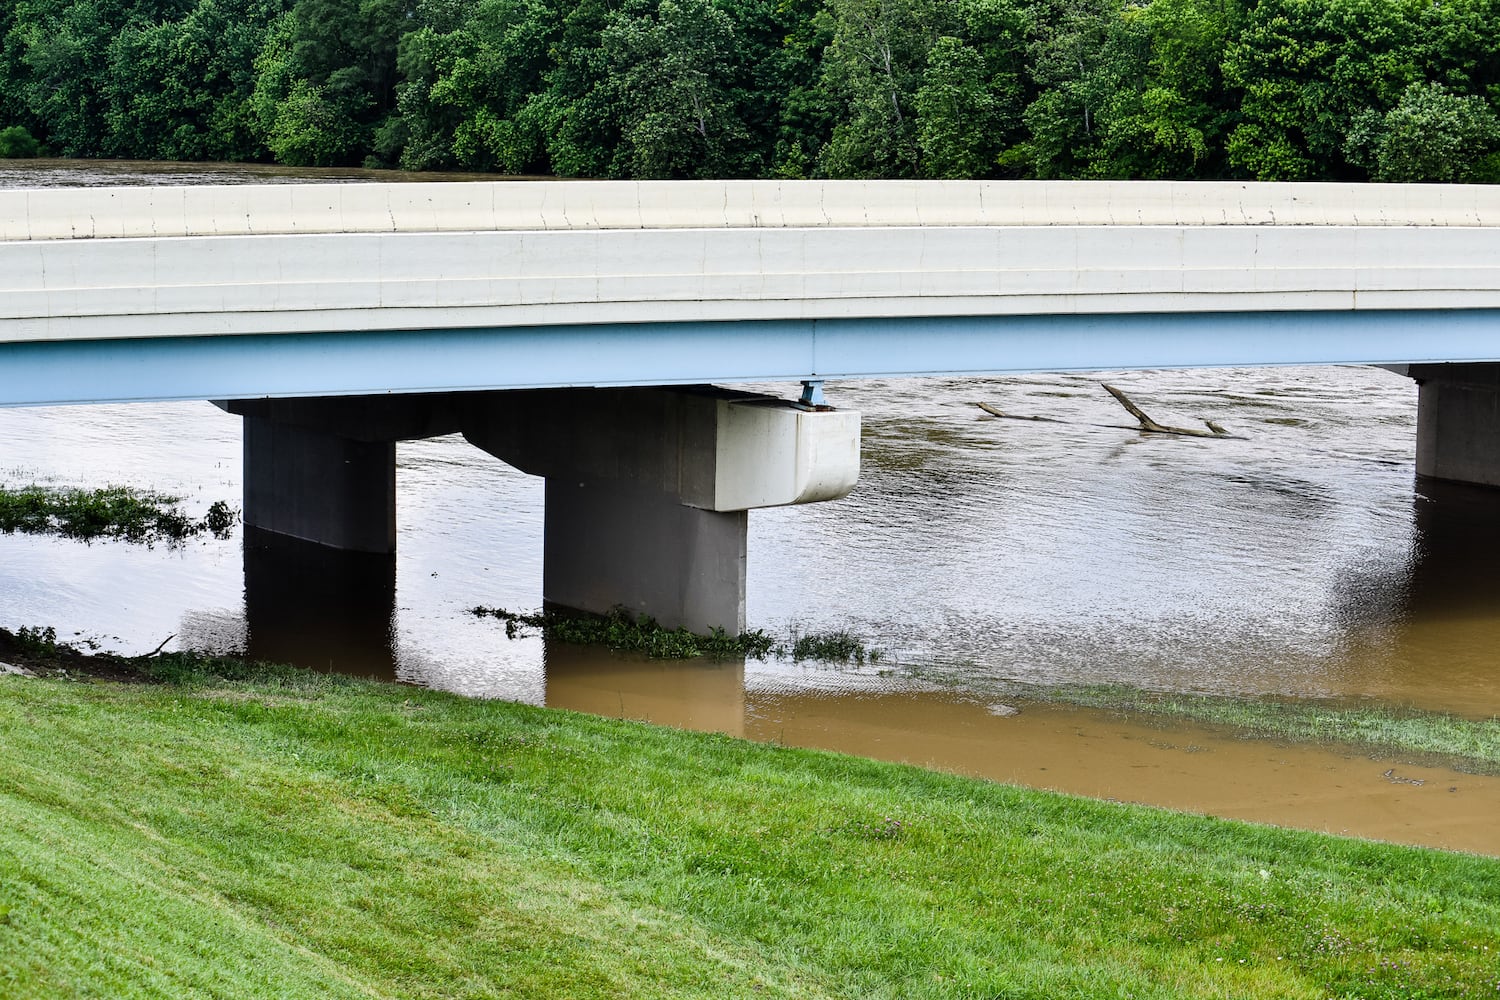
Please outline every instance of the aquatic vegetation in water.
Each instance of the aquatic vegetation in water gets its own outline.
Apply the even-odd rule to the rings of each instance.
[[[853,662],[859,664],[879,662],[883,656],[882,651],[870,647],[845,630],[833,630],[826,632],[816,632],[795,636],[790,647],[790,657],[794,660],[817,660],[827,662]]]
[[[558,611],[518,612],[481,606],[470,609],[473,615],[493,617],[503,621],[508,639],[539,633],[558,641],[579,645],[601,645],[614,650],[639,652],[654,658],[671,659],[749,657],[759,659],[774,657],[844,663],[878,662],[883,655],[843,630],[794,636],[789,641],[779,641],[761,629],[749,630],[732,637],[720,627],[706,635],[694,633],[685,628],[667,629],[648,616],[634,616],[620,608],[602,616]]]
[[[6,533],[47,534],[86,541],[105,537],[150,545],[160,542],[176,544],[206,531],[218,538],[227,538],[239,518],[239,512],[223,501],[214,501],[203,518],[195,520],[180,510],[182,498],[124,487],[108,487],[97,489],[51,489],[34,485],[18,489],[0,488],[0,530]]]
[[[1294,700],[1152,692],[1121,685],[1068,685],[1049,688],[1028,688],[1024,694],[1031,699],[1078,705],[1142,717],[1233,728],[1247,737],[1351,746],[1382,754],[1396,754],[1477,774],[1500,774],[1500,717],[1466,718],[1451,713],[1372,704],[1354,705],[1315,700]],[[1387,780],[1409,780],[1387,775]]]
[[[654,658],[683,659],[699,657],[722,658],[742,656],[764,657],[773,644],[773,640],[757,629],[730,636],[721,628],[716,628],[708,635],[695,634],[684,628],[668,629],[648,616],[635,617],[622,609],[603,615],[573,614],[549,610],[527,613],[480,606],[470,610],[474,615],[494,617],[504,622],[507,637],[512,639],[539,632],[555,640],[578,645],[602,645],[614,650],[640,652]]]

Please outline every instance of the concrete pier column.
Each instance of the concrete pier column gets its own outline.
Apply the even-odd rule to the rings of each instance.
[[[702,634],[718,626],[733,634],[744,627],[748,514],[744,511],[719,512],[683,505],[675,497],[623,480],[553,476],[546,478],[543,577],[543,593],[546,601],[602,614],[618,606],[638,615],[649,614],[668,627],[682,626]]]
[[[341,549],[377,553],[394,553],[396,537],[395,500],[395,446],[393,441],[363,441],[276,420],[247,415],[244,419],[244,523],[253,527]]]
[[[708,387],[567,390],[506,391],[477,397],[464,417],[463,432],[472,443],[525,472],[546,478],[544,600],[599,614],[620,606],[666,625],[704,633],[718,626],[733,634],[744,628],[747,511],[761,507],[817,502],[847,495],[858,477],[860,420],[856,413],[805,407],[757,394]]]
[[[1419,384],[1416,471],[1421,476],[1487,486],[1500,486],[1500,364],[1413,364],[1406,371]]]
[[[844,497],[856,483],[859,465],[859,415],[812,401],[797,404],[758,394],[710,387],[677,388],[557,389],[421,395],[232,400],[218,404],[244,418],[245,489],[244,522],[254,528],[354,553],[393,553],[395,546],[395,442],[461,431],[470,442],[515,467],[546,480],[543,600],[601,614],[620,606],[671,627],[738,632],[745,624],[747,510]]]

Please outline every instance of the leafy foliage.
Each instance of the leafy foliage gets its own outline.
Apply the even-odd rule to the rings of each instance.
[[[38,156],[40,149],[40,144],[24,126],[11,126],[0,130],[0,158],[28,158]]]
[[[783,643],[761,630],[750,630],[731,637],[720,627],[706,635],[693,633],[682,627],[667,629],[648,616],[637,617],[620,608],[602,616],[551,610],[529,613],[480,606],[471,609],[472,615],[494,617],[503,622],[508,639],[539,633],[568,644],[601,645],[616,651],[638,652],[658,659],[674,659],[747,657],[761,659],[772,656],[837,663],[876,663],[884,655],[844,630],[798,635]]]
[[[0,533],[50,534],[86,541],[107,537],[150,545],[159,542],[176,544],[205,531],[224,539],[238,520],[238,514],[221,500],[212,504],[203,519],[194,520],[179,510],[180,498],[119,487],[55,490],[32,486],[16,490],[0,488]]]
[[[1076,178],[1103,177],[1488,181],[1500,176],[1492,101],[1500,94],[1499,0],[579,0],[14,0],[0,14],[0,155],[34,155],[42,145],[65,156],[272,160],[295,165],[365,165],[627,178],[787,177]]]

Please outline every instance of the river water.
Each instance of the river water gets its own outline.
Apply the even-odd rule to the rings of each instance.
[[[843,628],[885,653],[864,666],[791,661],[668,664],[507,636],[501,623],[469,614],[475,604],[528,610],[540,604],[542,485],[453,437],[398,445],[399,555],[393,560],[332,556],[314,548],[199,539],[175,548],[0,535],[0,626],[53,625],[62,636],[129,653],[174,646],[237,651],[452,690],[882,756],[1063,790],[1397,840],[1500,853],[1500,781],[1308,748],[1236,740],[1206,728],[1155,726],[1025,699],[1038,686],[1112,684],[1162,691],[1367,701],[1487,718],[1500,712],[1496,494],[1414,479],[1415,388],[1407,379],[1367,367],[1028,374],[995,379],[858,381],[827,385],[830,402],[864,415],[861,483],[847,500],[750,514],[748,624],[782,635]],[[183,495],[191,511],[240,496],[240,421],[204,402],[0,410],[0,485],[131,486]],[[136,166],[48,164],[0,171],[0,185],[162,180]],[[1118,385],[1161,423],[1187,425],[1211,418],[1236,436],[1200,439],[1141,434],[1100,384]],[[190,167],[171,182],[265,180],[258,170]],[[996,419],[976,402],[1047,421]],[[796,385],[754,387],[790,396]]]

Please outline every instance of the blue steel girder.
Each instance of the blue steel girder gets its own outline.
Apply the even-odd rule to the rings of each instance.
[[[918,319],[843,319],[673,323],[187,337],[0,344],[0,405],[311,396],[581,386],[615,386],[1003,374],[1017,372],[1316,364],[1500,361],[1500,309],[1212,313],[938,317]]]

